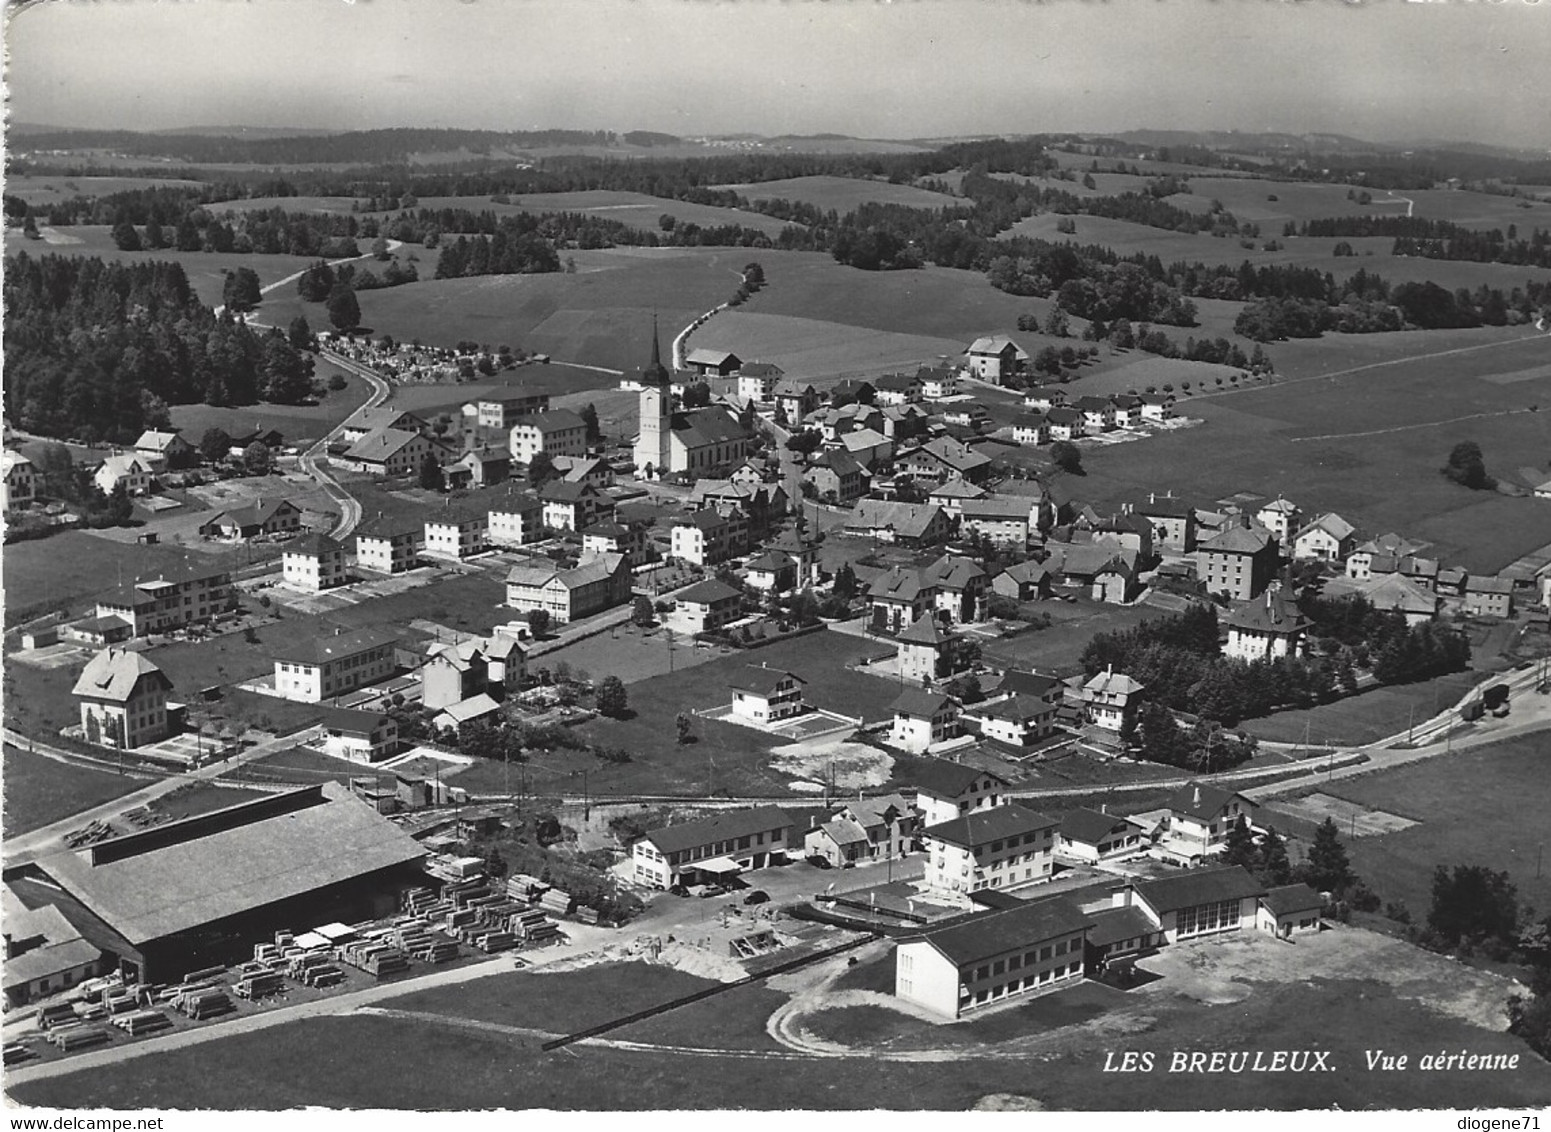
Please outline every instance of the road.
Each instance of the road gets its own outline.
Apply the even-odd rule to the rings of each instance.
[[[330,497],[340,504],[341,516],[329,533],[336,540],[344,540],[360,522],[362,513],[361,505],[333,476],[318,463],[320,457],[326,454],[329,442],[344,428],[342,422],[305,451],[299,458],[299,464],[303,471],[314,479]],[[392,387],[388,381],[369,368],[326,348],[321,348],[317,353],[336,366],[363,379],[371,388],[370,395],[360,408],[375,408],[384,405],[391,395]]]

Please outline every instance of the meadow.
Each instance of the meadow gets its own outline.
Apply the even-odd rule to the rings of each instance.
[[[74,764],[69,764],[7,745],[4,749],[4,833],[9,836],[27,833],[78,812],[125,795],[145,785],[145,780]]]
[[[551,193],[533,193],[514,195],[509,203],[496,203],[485,197],[422,197],[416,208],[441,209],[465,209],[475,213],[489,212],[499,215],[505,214],[570,212],[597,216],[602,219],[616,220],[636,230],[661,232],[660,217],[671,216],[680,224],[693,224],[706,228],[732,225],[754,229],[774,239],[787,226],[787,222],[750,211],[706,205],[625,191],[601,189]]]
[[[730,190],[752,201],[775,199],[783,199],[805,203],[826,211],[833,211],[842,216],[867,203],[890,204],[914,208],[933,209],[956,207],[964,203],[943,194],[905,184],[895,184],[887,181],[823,175],[817,175],[770,181],[712,186],[719,189]]]
[[[91,175],[13,174],[5,178],[5,191],[7,195],[18,197],[35,207],[43,207],[81,197],[97,197],[135,190],[159,188],[202,188],[202,182],[176,178],[155,178],[134,176]]]

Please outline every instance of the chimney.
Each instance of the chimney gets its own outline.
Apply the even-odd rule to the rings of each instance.
[[[1198,806],[1201,804],[1201,794],[1199,784],[1197,784],[1194,791],[1193,801],[1193,805]]]

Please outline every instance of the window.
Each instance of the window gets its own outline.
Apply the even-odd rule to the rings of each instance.
[[[1045,946],[1040,949],[1039,954],[1039,961],[1042,962],[1048,961],[1052,955],[1052,948],[1049,946]]]
[[[991,974],[994,975],[1000,975],[1006,972],[1006,966],[1004,961],[997,961],[992,965]]]

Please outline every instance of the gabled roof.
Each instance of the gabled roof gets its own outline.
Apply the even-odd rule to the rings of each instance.
[[[1109,399],[1093,395],[1087,395],[1080,398],[1072,404],[1073,409],[1083,412],[1095,412],[1106,413],[1113,412],[1115,407]]]
[[[1160,496],[1153,494],[1146,501],[1134,504],[1132,509],[1135,514],[1167,518],[1194,518],[1194,509],[1185,501],[1170,495]]]
[[[1228,628],[1256,632],[1291,635],[1303,631],[1311,624],[1292,601],[1274,589],[1236,608],[1224,619]]]
[[[295,643],[283,651],[272,654],[273,660],[317,665],[355,655],[383,645],[397,644],[399,636],[391,631],[367,628],[348,633],[338,632],[331,635],[323,633]]]
[[[956,701],[950,696],[939,693],[931,693],[919,688],[906,687],[890,706],[890,711],[895,714],[918,718],[929,719],[946,708],[957,706]]]
[[[868,589],[869,598],[913,602],[925,590],[932,588],[919,571],[895,566],[874,578]]]
[[[183,441],[178,431],[145,430],[135,442],[134,447],[138,450],[149,450],[164,453],[176,443],[180,442],[187,447],[187,442]]]
[[[690,448],[695,448],[728,443],[748,438],[749,434],[732,414],[724,408],[712,406],[674,414],[671,427],[674,435]]]
[[[904,461],[917,456],[926,456],[955,471],[964,472],[972,471],[991,464],[991,458],[959,442],[947,437],[940,437],[899,454],[899,458]]]
[[[917,619],[897,636],[897,640],[903,642],[937,647],[953,639],[953,634],[945,630],[929,612]]]
[[[854,844],[868,841],[868,834],[860,824],[844,816],[835,816],[818,827],[838,845]]]
[[[539,497],[543,502],[568,503],[578,503],[589,497],[603,497],[591,484],[578,481],[553,480],[543,486]]]
[[[741,691],[751,692],[758,695],[768,695],[774,692],[778,684],[788,677],[800,684],[807,683],[804,679],[783,669],[771,668],[763,665],[747,664],[727,683],[730,688]]]
[[[443,709],[439,715],[445,715],[458,724],[479,719],[499,711],[500,704],[486,693],[480,693],[453,704]]]
[[[139,652],[118,648],[107,648],[96,654],[87,664],[75,683],[71,694],[82,697],[123,703],[128,700],[142,681],[152,684],[159,684],[164,690],[172,688],[172,682],[153,662]]]
[[[1089,844],[1096,844],[1112,833],[1127,826],[1133,826],[1139,830],[1143,827],[1123,816],[1107,814],[1087,808],[1079,808],[1070,811],[1063,817],[1060,828],[1060,834],[1068,840]]]
[[[774,572],[787,569],[791,569],[797,567],[797,561],[789,554],[781,550],[766,550],[748,562],[746,569],[750,572]]]
[[[482,494],[478,497],[486,501],[487,513],[504,514],[528,514],[542,510],[542,501],[526,486],[512,484],[502,491],[492,494]]]
[[[969,501],[990,501],[985,499],[989,493],[986,488],[962,479],[951,479],[930,491],[928,498],[933,500],[954,499]]]
[[[897,537],[922,538],[942,514],[940,506],[933,503],[915,504],[866,498],[859,500],[845,526],[852,529],[892,529]]]
[[[1083,418],[1082,412],[1076,408],[1065,406],[1054,406],[1046,414],[1046,420],[1053,425],[1074,425],[1082,422]]]
[[[997,335],[995,336],[985,336],[975,339],[965,351],[966,354],[975,355],[983,354],[990,355],[999,355],[1011,347],[1017,358],[1026,360],[1028,356],[1025,351],[1006,335]]]
[[[740,361],[736,355],[728,351],[705,348],[697,348],[690,351],[685,357],[686,364],[694,365],[702,364],[720,367],[732,362]]]
[[[1193,781],[1179,789],[1170,799],[1166,807],[1172,812],[1203,821],[1213,821],[1230,802],[1236,799],[1251,811],[1259,805],[1241,794]]]
[[[1505,594],[1511,594],[1513,587],[1512,579],[1493,576],[1481,576],[1471,575],[1466,582],[1466,593]]]
[[[585,429],[585,422],[577,413],[566,409],[554,409],[518,418],[513,426],[513,430],[528,428],[545,435],[557,432]]]
[[[716,842],[731,840],[763,832],[791,827],[791,817],[783,810],[774,806],[763,806],[749,809],[721,812],[705,818],[648,831],[643,837],[663,853],[673,853]]]
[[[1063,897],[1048,897],[1043,899],[1023,902],[1014,907],[993,911],[925,934],[922,938],[958,967],[962,968],[1014,950],[1073,935],[1084,930],[1092,920],[1070,900]]]
[[[1321,911],[1323,907],[1323,900],[1318,892],[1307,884],[1300,883],[1273,887],[1268,889],[1261,897],[1261,901],[1272,913],[1278,917],[1305,911]]]
[[[323,705],[322,719],[325,726],[333,730],[363,734],[370,733],[392,718],[384,712],[360,710],[329,705]]]
[[[1250,874],[1239,865],[1219,868],[1194,870],[1154,880],[1139,880],[1133,883],[1135,890],[1159,915],[1205,904],[1262,895],[1266,889]]]
[[[1091,924],[1086,938],[1088,943],[1095,947],[1103,947],[1123,941],[1156,935],[1159,929],[1138,908],[1126,906],[1117,908],[1104,908],[1088,913]]]
[[[1115,673],[1111,669],[1097,674],[1083,684],[1083,691],[1091,697],[1108,696],[1127,696],[1135,694],[1143,690],[1145,686],[1123,673]]]
[[[1403,575],[1397,574],[1389,574],[1374,577],[1357,584],[1356,591],[1377,609],[1383,611],[1398,611],[1404,613],[1425,613],[1431,616],[1436,614],[1441,600],[1436,594]]]
[[[979,564],[968,558],[948,554],[942,556],[926,568],[925,575],[929,583],[950,590],[963,590],[976,580],[986,578],[986,572]]]
[[[416,440],[423,438],[420,433],[386,427],[369,432],[354,443],[345,454],[346,459],[371,461],[386,460]],[[433,442],[445,448],[445,444]]]
[[[1300,540],[1307,534],[1319,531],[1323,531],[1339,542],[1351,537],[1357,529],[1336,513],[1328,512],[1320,516],[1302,528],[1295,536],[1295,541]]]
[[[1045,829],[1054,829],[1059,824],[1056,819],[1015,803],[964,813],[948,821],[927,827],[922,832],[922,836],[967,848],[971,848]]]
[[[1001,720],[1020,725],[1039,719],[1055,710],[1055,706],[1043,699],[1016,693],[1008,698],[988,703],[983,703],[967,709],[965,713],[982,719]]]
[[[715,578],[707,578],[674,595],[675,600],[682,603],[709,604],[738,599],[742,596],[739,591]]]
[[[328,555],[344,552],[344,546],[326,534],[311,532],[288,541],[282,546],[283,555],[295,555],[319,558]]]
[[[740,376],[756,378],[778,378],[784,374],[783,370],[776,364],[756,361],[743,364],[740,369]]]
[[[873,384],[876,391],[907,392],[918,389],[921,383],[917,376],[903,373],[889,373],[879,377]]]
[[[1240,523],[1228,527],[1219,534],[1201,544],[1201,551],[1224,553],[1255,554],[1262,552],[1274,541],[1271,533],[1258,525],[1247,525]]]
[[[1005,672],[1000,686],[1002,690],[1042,697],[1048,696],[1052,690],[1062,686],[1061,680],[1056,677],[1034,672],[1025,672],[1008,668]]]
[[[143,474],[148,473],[149,469],[140,457],[130,454],[118,454],[109,456],[102,461],[102,469],[107,471],[116,478],[120,478],[137,473]]]
[[[918,794],[922,792],[941,799],[955,799],[967,792],[971,784],[988,777],[995,786],[1007,787],[1007,780],[992,772],[964,764],[938,759],[934,759],[920,765],[912,774],[912,780]]]
[[[427,427],[427,422],[414,414],[390,405],[380,406],[363,406],[350,415],[343,423],[342,428],[363,431],[369,433],[393,426],[403,418],[407,418],[422,427]]]

